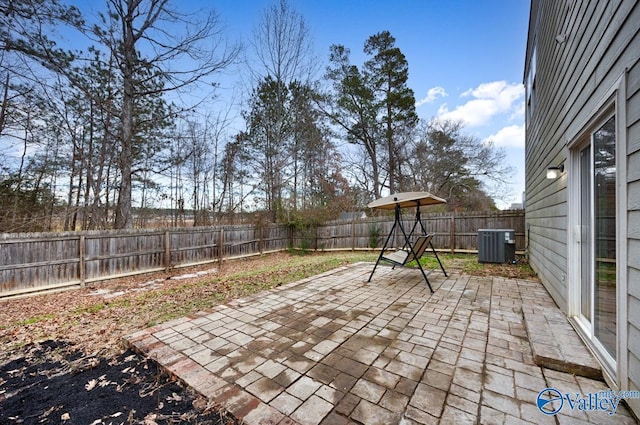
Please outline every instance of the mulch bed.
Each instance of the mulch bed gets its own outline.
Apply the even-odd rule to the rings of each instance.
[[[100,358],[89,355],[65,341],[48,340],[43,342],[30,344],[12,355],[13,359],[0,366],[0,424],[63,424],[67,425],[132,424],[172,424],[227,425],[235,423],[217,411],[203,398],[194,393],[173,377],[158,369],[155,363],[129,350],[110,358]]]

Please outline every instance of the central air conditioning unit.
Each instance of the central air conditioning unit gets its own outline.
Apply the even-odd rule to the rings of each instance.
[[[478,229],[478,261],[482,263],[515,263],[515,230],[511,229]]]

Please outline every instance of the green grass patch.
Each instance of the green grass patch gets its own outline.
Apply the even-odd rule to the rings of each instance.
[[[106,307],[106,304],[102,303],[96,303],[98,304],[93,304],[79,307],[72,312],[72,314],[94,314],[102,310]]]
[[[126,308],[131,307],[132,303],[133,302],[129,299],[116,299],[108,304],[109,309],[110,308]]]
[[[18,326],[32,325],[41,322],[53,319],[55,318],[55,315],[51,314],[45,314],[36,316],[17,323]]]

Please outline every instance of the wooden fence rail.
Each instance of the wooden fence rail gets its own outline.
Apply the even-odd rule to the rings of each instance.
[[[264,226],[244,225],[142,230],[17,234],[0,234],[0,297],[4,297],[95,282],[107,279],[206,263],[295,248],[322,250],[350,250],[379,248],[387,237],[393,224],[393,216],[331,222],[307,229],[294,229],[286,225],[270,225]],[[475,252],[477,248],[477,230],[483,228],[499,228],[514,229],[516,233],[516,250],[525,249],[524,211],[503,212],[452,214],[423,214],[422,221],[428,233],[434,234],[433,242],[436,248],[454,252]],[[403,221],[407,230],[413,226],[413,216],[405,216]],[[395,239],[395,245],[401,244],[400,239]]]

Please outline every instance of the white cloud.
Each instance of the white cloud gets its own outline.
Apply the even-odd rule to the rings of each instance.
[[[417,101],[415,105],[417,107],[421,106],[425,104],[434,102],[438,97],[445,97],[448,95],[443,87],[433,87],[427,91],[427,96]]]
[[[521,105],[517,101],[524,96],[524,87],[519,83],[512,83],[510,84],[505,81],[495,81],[497,82],[483,83],[474,89],[470,89],[461,94],[461,98],[472,98],[465,103],[456,107],[455,109],[449,110],[446,104],[441,106],[438,111],[438,118],[464,122],[467,126],[480,126],[489,123],[494,116],[509,113],[513,114]]]
[[[493,141],[495,147],[509,147],[524,148],[525,144],[525,124],[520,125],[512,125],[501,129],[496,133],[483,140],[483,142]]]
[[[523,100],[520,104],[515,107],[514,108],[512,113],[510,117],[510,120],[524,120],[525,112],[526,111],[525,107],[525,103]]]

